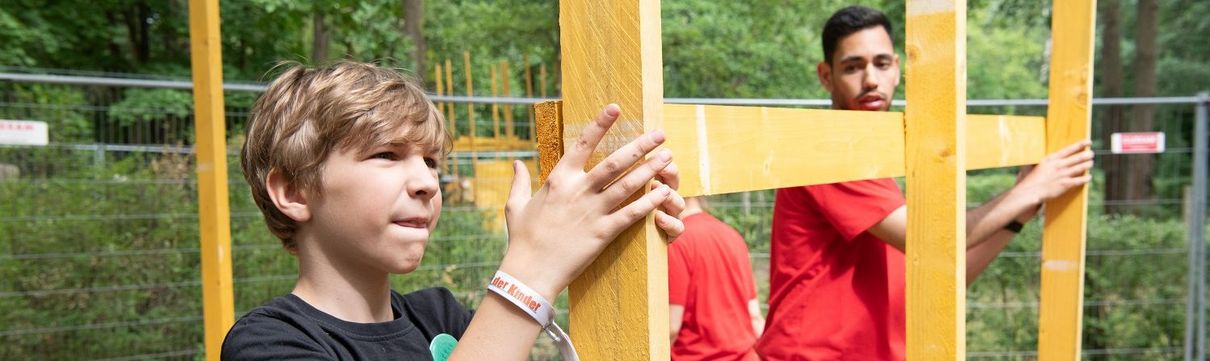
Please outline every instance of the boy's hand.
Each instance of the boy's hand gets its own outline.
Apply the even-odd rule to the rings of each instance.
[[[1045,202],[1061,195],[1071,189],[1088,183],[1091,179],[1091,175],[1086,173],[1093,167],[1093,151],[1085,149],[1092,143],[1084,139],[1047,156],[1037,166],[1027,166],[1022,168],[1018,176],[1017,183],[1013,190],[1029,196],[1035,206],[1040,206]]]
[[[590,262],[625,228],[663,206],[668,213],[657,213],[656,223],[672,237],[683,231],[683,223],[668,214],[679,214],[685,203],[670,186],[677,186],[677,176],[668,150],[662,150],[639,166],[629,169],[666,139],[661,131],[647,133],[614,152],[586,173],[583,169],[593,151],[620,114],[620,107],[610,104],[585,129],[579,139],[567,149],[563,157],[552,170],[545,184],[536,194],[531,194],[528,171],[521,162],[514,162],[515,177],[505,211],[509,237],[509,246],[500,269],[512,275],[551,300],[588,266]],[[630,204],[622,204],[630,195],[647,186],[657,174],[665,181]]]

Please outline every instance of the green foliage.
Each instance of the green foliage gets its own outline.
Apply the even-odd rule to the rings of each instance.
[[[123,99],[111,106],[109,114],[113,119],[117,120],[119,125],[131,125],[137,121],[161,118],[161,116],[183,118],[189,116],[193,110],[193,95],[185,91],[162,89],[148,89],[132,88],[125,90]]]
[[[86,117],[82,107],[87,104],[84,92],[76,88],[45,84],[0,84],[0,94],[6,94],[13,106],[0,106],[0,119],[45,121],[48,125],[50,142],[59,143],[86,143],[92,141],[94,129],[92,123]]]

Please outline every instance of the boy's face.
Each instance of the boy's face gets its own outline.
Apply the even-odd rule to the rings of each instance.
[[[416,269],[421,261],[426,243],[437,222],[442,206],[436,159],[440,154],[424,154],[427,150],[406,144],[393,144],[364,150],[353,149],[332,151],[324,163],[320,185],[322,194],[310,207],[312,217],[309,226],[321,248],[329,260],[343,266],[392,273],[407,273]]]
[[[833,108],[844,110],[858,110],[885,111],[889,109],[895,89],[899,83],[900,73],[898,56],[894,52],[893,44],[885,29],[879,26],[867,28],[844,37],[839,42],[830,61],[821,62],[817,67],[817,74],[821,83],[831,95]]]

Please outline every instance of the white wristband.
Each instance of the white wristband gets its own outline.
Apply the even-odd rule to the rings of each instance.
[[[495,275],[488,285],[488,290],[495,292],[527,313],[538,322],[541,326],[546,327],[553,321],[553,308],[548,300],[512,276],[502,271],[497,271]]]
[[[578,356],[569,337],[554,321],[554,314],[552,304],[538,293],[507,273],[498,270],[488,285],[488,290],[499,295],[530,315],[556,343],[565,361],[579,361]]]

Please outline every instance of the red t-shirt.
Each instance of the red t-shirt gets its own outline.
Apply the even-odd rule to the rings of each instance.
[[[756,298],[754,283],[747,246],[738,231],[706,213],[698,213],[685,218],[685,231],[668,247],[669,303],[684,306],[681,328],[671,350],[671,360],[759,360],[753,349],[756,338],[747,306],[749,301]]]
[[[903,360],[905,343],[904,299],[904,258],[902,253],[866,231],[905,203],[898,185],[890,178],[781,189],[777,194],[773,216],[769,305],[766,328],[757,346],[758,353],[767,360]]]

